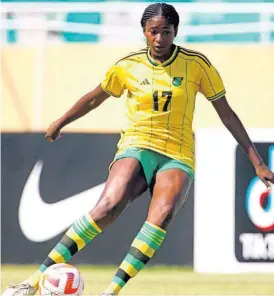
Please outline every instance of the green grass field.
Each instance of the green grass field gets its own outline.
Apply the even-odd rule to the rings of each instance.
[[[274,274],[250,274],[228,275],[210,275],[196,274],[190,269],[175,267],[149,267],[144,270],[122,290],[122,295],[219,295],[274,295]],[[102,292],[111,280],[112,276],[116,272],[116,267],[88,266],[77,266],[82,273],[85,280],[85,295],[97,295]],[[1,291],[3,291],[9,282],[17,283],[27,278],[35,270],[35,266],[22,266],[2,265],[1,284]]]

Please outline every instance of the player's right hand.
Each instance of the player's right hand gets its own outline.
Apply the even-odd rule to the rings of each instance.
[[[45,137],[49,142],[52,142],[56,140],[60,135],[60,127],[59,125],[56,121],[54,122],[48,127]]]

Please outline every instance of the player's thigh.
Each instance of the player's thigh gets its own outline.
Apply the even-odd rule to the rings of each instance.
[[[142,194],[147,188],[147,183],[140,163],[137,159],[133,158],[123,158],[115,161],[112,166],[103,191],[101,198],[107,197],[119,200],[126,202],[130,202]]]
[[[147,184],[142,172],[140,165],[137,159],[133,158],[123,158],[115,161],[111,168],[109,176],[107,180],[103,191],[96,205],[90,212],[91,217],[95,220],[98,226],[103,229],[108,225],[115,221],[131,202],[142,194],[147,188]]]
[[[152,197],[149,209],[147,220],[150,222],[163,228],[167,227],[169,223],[176,214],[177,212],[186,201],[189,190],[192,183],[192,179],[191,175],[187,172],[177,168],[162,171],[158,173],[155,178],[155,182],[152,191]]]

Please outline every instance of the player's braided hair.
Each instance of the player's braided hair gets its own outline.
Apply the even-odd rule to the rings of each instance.
[[[179,24],[179,16],[177,12],[173,6],[169,4],[163,3],[156,3],[148,6],[145,10],[142,16],[141,21],[141,25],[144,30],[147,21],[152,18],[157,16],[161,16],[165,18],[168,22],[169,24],[173,24],[175,29],[177,29]]]

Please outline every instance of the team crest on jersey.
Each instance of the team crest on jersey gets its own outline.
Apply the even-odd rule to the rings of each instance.
[[[173,85],[177,87],[181,85],[183,80],[183,77],[174,77],[172,83]]]

